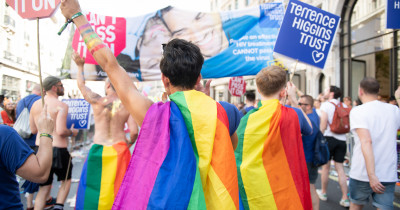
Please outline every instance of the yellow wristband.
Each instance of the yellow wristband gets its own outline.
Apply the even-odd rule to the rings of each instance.
[[[40,137],[47,137],[51,139],[53,142],[53,136],[47,133],[42,133],[41,132]]]

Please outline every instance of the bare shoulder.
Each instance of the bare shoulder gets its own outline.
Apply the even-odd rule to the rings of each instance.
[[[42,100],[38,100],[34,102],[31,108],[31,109],[30,113],[34,114],[38,112],[38,110],[41,110],[41,106]]]

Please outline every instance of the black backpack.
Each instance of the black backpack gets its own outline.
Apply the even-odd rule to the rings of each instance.
[[[312,163],[314,167],[318,167],[323,165],[327,163],[329,161],[330,155],[327,141],[320,130],[319,129],[315,139],[313,161]]]

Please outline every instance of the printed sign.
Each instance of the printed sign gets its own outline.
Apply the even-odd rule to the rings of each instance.
[[[243,95],[246,91],[246,83],[243,78],[244,77],[240,76],[238,77],[232,77],[229,81],[229,89],[230,93],[234,96],[238,96],[239,97]]]
[[[387,16],[387,28],[396,29],[400,29],[400,0],[388,0],[387,3],[387,8],[386,12]]]
[[[50,17],[58,6],[60,4],[61,0],[6,0],[6,3],[14,9],[22,18],[27,19],[43,18]]]
[[[323,69],[334,39],[337,28],[340,21],[340,17],[304,3],[296,0],[291,0],[288,5],[280,31],[275,45],[274,52],[287,56],[317,67]]]
[[[117,57],[126,46],[126,22],[125,18],[114,17],[108,16],[103,16],[92,13],[89,12],[86,16],[89,22],[92,26],[94,30],[99,36],[102,40],[111,50]],[[90,64],[97,64],[91,54],[87,49],[86,45],[80,34],[78,30],[76,30],[74,36],[72,44],[73,49],[80,54],[81,57],[86,57],[85,63]]]
[[[201,73],[204,78],[215,78],[250,75],[255,75],[263,68],[267,66],[266,62],[273,59],[273,49],[284,14],[284,8],[282,3],[267,3],[259,6],[236,11],[226,11],[218,13],[210,13],[187,11],[171,7],[167,7],[143,16],[118,18],[90,13],[87,16],[92,25],[103,40],[111,39],[107,43],[109,47],[113,49],[119,63],[131,77],[140,81],[161,80],[161,73],[159,66],[163,51],[162,45],[176,38],[184,39],[198,45],[204,57],[204,64]],[[102,80],[107,76],[99,66],[85,65],[85,79],[90,80]],[[84,43],[76,31],[73,43],[74,48],[81,52],[85,49]],[[77,66],[71,65],[71,78],[75,78]],[[86,51],[87,62],[94,63]]]
[[[74,128],[77,129],[89,129],[90,127],[90,122],[89,118],[90,114],[90,105],[86,100],[82,99],[63,99],[62,101],[68,105],[69,106],[67,120],[67,127],[70,128],[74,123]]]

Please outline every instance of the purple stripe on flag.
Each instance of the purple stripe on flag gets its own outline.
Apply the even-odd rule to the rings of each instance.
[[[146,209],[155,182],[160,168],[169,150],[169,140],[170,136],[169,132],[170,102],[164,103],[159,102],[152,105],[147,112],[140,131],[136,146],[123,181],[114,202],[113,209],[130,209],[134,207],[137,209]],[[146,133],[146,136],[142,136],[141,133]]]

